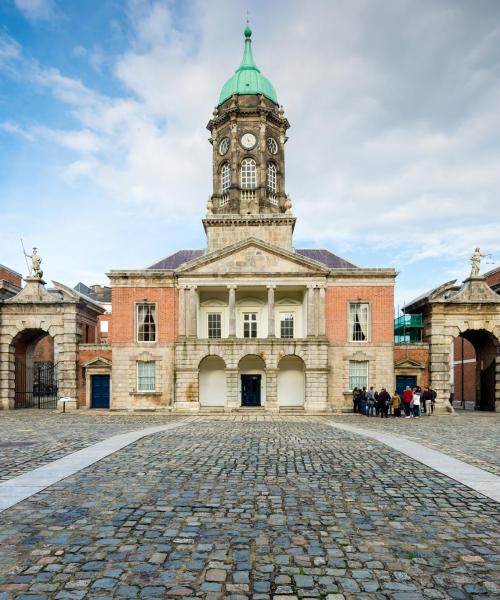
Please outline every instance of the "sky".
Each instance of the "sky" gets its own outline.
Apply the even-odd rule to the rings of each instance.
[[[286,186],[297,218],[294,247],[325,247],[362,267],[394,267],[397,271],[396,306],[445,281],[465,278],[470,270],[469,259],[476,245],[492,256],[483,261],[483,272],[500,263],[500,2],[496,0],[288,0],[177,0],[0,0],[0,262],[26,275],[20,237],[28,250],[35,245],[43,258],[44,278],[70,284],[108,283],[105,273],[114,268],[142,268],[181,248],[204,248],[205,238],[201,222],[211,190],[211,152],[206,127],[222,86],[240,64],[247,10],[253,32],[253,54],[259,68],[273,83],[291,126],[286,149]]]

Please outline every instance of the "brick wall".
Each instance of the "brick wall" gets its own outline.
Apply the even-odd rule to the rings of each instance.
[[[96,339],[97,343],[106,340],[111,344],[112,328],[112,314],[103,314],[98,317],[97,326],[97,335]],[[105,321],[108,325],[108,332],[102,331],[101,323]]]
[[[112,349],[92,348],[94,349],[88,349],[80,350],[78,354],[78,378],[77,387],[78,401],[80,406],[85,406],[86,402],[86,389],[85,372],[83,366],[85,364],[91,360],[99,357],[111,360],[112,358]]]
[[[326,290],[326,333],[330,342],[346,342],[348,334],[347,328],[348,322],[348,307],[350,302],[370,302],[371,328],[371,336],[370,341],[374,343],[381,342],[393,342],[394,286],[364,286],[362,287],[331,287]]]
[[[33,360],[35,362],[52,362],[54,358],[54,339],[49,334],[40,340],[37,344],[34,351]]]
[[[493,286],[499,284],[500,282],[500,270],[499,270],[495,272],[494,272],[486,278],[486,280],[489,286]]]
[[[177,335],[178,312],[178,290],[173,288],[130,288],[121,287],[112,289],[112,313],[113,329],[112,340],[113,344],[134,342],[135,332],[135,305],[139,302],[153,302],[157,304],[157,312],[156,316],[158,337],[158,342],[170,343],[174,341]]]
[[[404,375],[405,374],[415,374],[417,377],[417,384],[423,387],[429,385],[429,350],[428,346],[423,344],[414,346],[410,344],[406,344],[401,346],[395,345],[394,348],[394,362],[395,364],[406,359],[413,360],[425,366],[423,370],[416,368],[412,370],[406,368],[397,370],[396,374]]]
[[[19,287],[22,287],[22,277],[17,274],[0,266],[0,279],[13,284]]]

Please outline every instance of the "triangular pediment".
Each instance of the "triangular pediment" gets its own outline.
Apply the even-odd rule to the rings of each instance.
[[[425,365],[424,364],[410,358],[406,358],[396,362],[395,363],[394,367],[399,368],[413,368],[424,369]]]
[[[254,274],[258,273],[267,274],[324,274],[328,273],[328,268],[313,260],[255,238],[250,238],[246,240],[238,242],[221,250],[214,251],[182,266],[177,272],[190,275],[199,274]]]
[[[90,360],[82,365],[85,368],[94,367],[92,368],[105,367],[111,367],[112,364],[111,360],[107,359],[103,357],[97,357]]]

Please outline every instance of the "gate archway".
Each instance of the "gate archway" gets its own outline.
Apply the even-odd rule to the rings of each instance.
[[[458,336],[462,336],[473,345],[476,355],[475,408],[482,410],[500,411],[500,296],[489,287],[484,277],[478,276],[471,276],[458,286],[452,281],[442,285],[409,304],[404,311],[408,314],[422,313],[423,317],[423,331],[424,339],[429,345],[430,386],[437,392],[436,405],[436,412],[453,412],[449,397],[453,391],[453,341]]]
[[[14,408],[56,408],[59,388],[57,377],[56,348],[53,337],[42,329],[25,329],[14,338],[12,343],[14,358]]]
[[[51,407],[57,405],[57,399],[62,396],[77,400],[78,376],[78,348],[86,326],[96,326],[97,316],[105,311],[90,299],[63,285],[54,282],[54,287],[48,290],[40,278],[28,277],[24,288],[17,294],[0,302],[0,402],[5,409],[11,409],[25,405],[32,407]],[[50,360],[36,360],[39,344],[53,345],[53,354],[49,355]]]

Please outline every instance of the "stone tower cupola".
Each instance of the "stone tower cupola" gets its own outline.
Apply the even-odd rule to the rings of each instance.
[[[291,247],[291,238],[294,222],[291,212],[291,202],[285,191],[285,153],[286,133],[289,126],[282,107],[278,103],[276,91],[270,81],[262,75],[254,60],[252,53],[252,30],[247,26],[244,32],[244,53],[240,66],[224,85],[219,96],[219,101],[207,126],[211,134],[210,140],[213,156],[213,191],[208,204],[208,214],[204,224],[209,240],[209,250],[211,245],[209,227],[215,224],[216,217],[224,218],[228,226],[236,227],[236,221],[231,222],[231,217],[242,217],[247,224],[253,221],[253,227],[269,225],[262,220],[263,216],[271,217],[277,227],[283,226],[279,217],[284,217],[289,229],[289,241],[282,243],[270,231],[253,229],[245,234],[277,242],[281,246]]]

